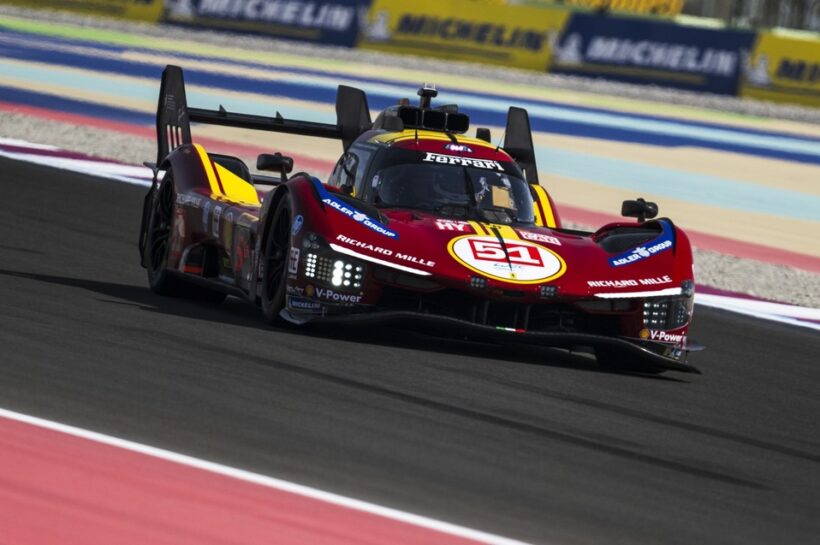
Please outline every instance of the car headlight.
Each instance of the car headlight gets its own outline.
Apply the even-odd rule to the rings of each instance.
[[[339,254],[322,244],[323,240],[316,235],[308,234],[302,247],[307,251],[304,260],[304,274],[306,278],[337,287],[355,289],[361,289],[365,270],[363,264],[347,256]]]
[[[336,259],[333,264],[333,270],[331,278],[331,283],[335,286],[339,286],[357,288],[361,288],[364,269],[362,265],[356,265],[343,259]]]
[[[670,330],[680,328],[688,323],[691,315],[692,303],[692,297],[687,298],[655,299],[648,299],[644,300],[643,311],[643,318],[644,326],[649,329],[660,330]]]

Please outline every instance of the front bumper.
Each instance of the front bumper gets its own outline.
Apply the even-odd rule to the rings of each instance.
[[[424,329],[463,335],[482,340],[513,341],[520,343],[562,348],[568,348],[580,346],[614,348],[632,357],[648,368],[700,374],[701,372],[695,367],[656,353],[627,339],[594,334],[573,332],[546,332],[515,330],[480,324],[456,318],[426,313],[407,311],[377,311],[373,312],[330,315],[308,315],[292,313],[289,309],[283,309],[279,315],[286,321],[299,325],[308,323],[326,325],[390,325],[419,326]]]

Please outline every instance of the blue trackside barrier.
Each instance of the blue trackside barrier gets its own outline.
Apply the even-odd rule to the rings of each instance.
[[[553,45],[550,73],[554,73],[603,78],[631,83],[650,84],[718,94],[737,95],[745,56],[753,47],[756,36],[754,31],[722,30],[683,26],[666,21],[632,18],[602,14],[583,14],[575,13]]]
[[[234,0],[230,1],[204,0],[166,0],[164,20],[171,23],[239,32],[262,34],[279,38],[331,45],[354,47],[361,26],[367,15],[372,0],[339,0],[325,1],[279,0]]]

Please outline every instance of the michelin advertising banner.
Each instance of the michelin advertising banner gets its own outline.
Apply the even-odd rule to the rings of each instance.
[[[155,22],[159,20],[163,12],[163,0],[5,0],[4,3],[33,8],[59,9],[87,14]]]
[[[713,93],[734,95],[738,93],[744,53],[752,47],[756,34],[750,31],[716,30],[683,26],[668,22],[594,14],[575,14],[552,49],[551,72],[591,77],[599,77],[632,83],[649,84]]]
[[[165,21],[181,24],[263,34],[275,37],[318,43],[354,47],[361,23],[366,17],[371,0],[302,1],[298,0],[166,0]]]
[[[820,107],[820,40],[801,39],[776,35],[770,32],[761,32],[753,51],[744,57],[743,64],[742,85],[741,96],[765,100],[796,103],[811,106]]]
[[[359,43],[361,48],[390,52],[485,63],[544,71],[548,68],[551,42],[557,38],[568,16],[569,11],[530,7],[481,4],[468,0],[456,0],[444,2],[436,0],[417,0],[410,2],[399,0],[374,0],[367,20],[362,30]]]

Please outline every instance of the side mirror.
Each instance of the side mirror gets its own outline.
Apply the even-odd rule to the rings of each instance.
[[[643,223],[647,219],[655,218],[658,214],[658,207],[657,203],[645,201],[642,197],[635,200],[625,200],[622,204],[621,215],[627,217],[633,217],[637,218],[639,223]]]
[[[260,154],[257,159],[256,169],[262,171],[270,171],[279,172],[283,181],[287,181],[287,174],[291,172],[293,168],[293,158],[285,156],[278,152],[274,154]]]

